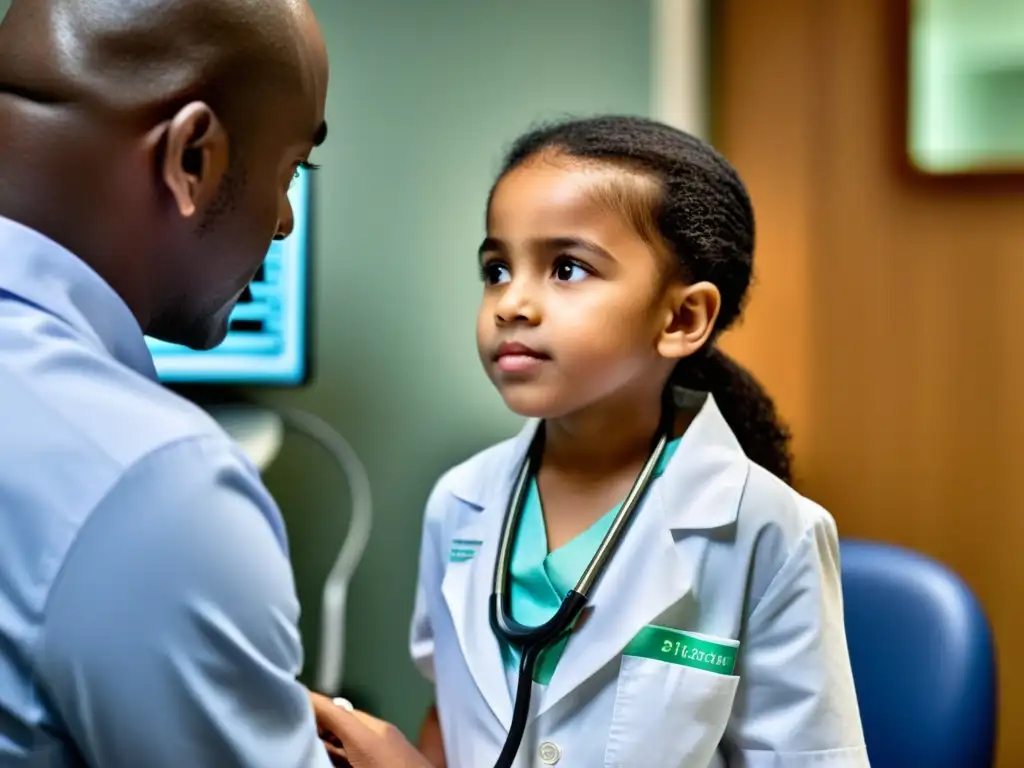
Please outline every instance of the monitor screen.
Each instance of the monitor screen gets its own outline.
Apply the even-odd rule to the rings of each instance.
[[[147,338],[161,380],[168,384],[191,385],[252,385],[300,386],[307,378],[307,327],[309,262],[311,257],[309,243],[310,178],[308,170],[301,170],[288,191],[295,219],[294,232],[286,240],[273,242],[264,262],[230,316],[228,333],[222,344],[212,350],[197,352],[181,346]]]

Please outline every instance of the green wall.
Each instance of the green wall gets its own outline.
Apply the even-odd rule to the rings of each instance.
[[[368,469],[375,497],[375,527],[369,550],[356,578],[349,608],[346,688],[362,704],[409,730],[415,729],[430,694],[407,658],[407,633],[413,598],[423,503],[437,475],[469,454],[514,432],[521,421],[507,412],[482,373],[474,348],[475,313],[480,290],[474,257],[483,233],[484,201],[505,145],[532,122],[565,114],[615,111],[646,114],[649,109],[649,7],[645,0],[442,0],[396,2],[321,0],[313,3],[327,38],[332,66],[328,111],[331,138],[314,159],[324,167],[316,174],[315,351],[318,367],[313,385],[305,391],[268,395],[270,401],[309,409],[328,420],[352,442]],[[310,672],[315,658],[319,587],[341,540],[344,486],[316,451],[295,439],[266,477],[287,515],[304,618]]]
[[[254,392],[256,398],[309,410],[328,420],[350,440],[368,468],[375,496],[376,530],[351,592],[345,689],[358,703],[413,732],[430,696],[408,659],[405,642],[413,598],[422,508],[432,483],[445,468],[516,429],[520,421],[506,412],[480,370],[474,347],[475,308],[480,290],[475,265],[485,198],[504,146],[531,122],[564,114],[603,111],[647,113],[649,102],[649,10],[647,0],[313,0],[332,55],[332,75],[328,108],[330,140],[314,159],[323,166],[315,177],[315,380],[308,389],[294,393]],[[344,482],[316,449],[293,437],[266,479],[287,516],[300,596],[309,673],[314,669],[320,586],[343,536],[347,499]]]

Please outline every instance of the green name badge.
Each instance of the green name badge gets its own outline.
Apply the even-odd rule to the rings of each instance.
[[[479,540],[453,539],[449,557],[449,562],[454,563],[463,563],[473,559],[483,542]]]
[[[644,627],[630,642],[623,651],[624,655],[655,660],[699,669],[724,675],[732,675],[735,667],[735,662],[739,643],[729,644],[730,641],[713,640],[703,636],[663,627],[650,625]]]

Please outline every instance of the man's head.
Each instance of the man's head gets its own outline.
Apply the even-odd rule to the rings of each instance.
[[[326,48],[306,0],[16,0],[0,26],[0,214],[32,227],[68,248],[95,269],[125,300],[148,335],[197,348],[209,348],[223,340],[229,312],[261,263],[273,239],[288,236],[294,223],[286,192],[297,170],[326,135],[324,116],[328,74]]]

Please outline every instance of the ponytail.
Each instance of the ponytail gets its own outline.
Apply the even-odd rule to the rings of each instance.
[[[779,417],[772,399],[752,374],[712,344],[709,349],[678,363],[671,382],[686,388],[710,393],[748,458],[787,483],[792,485],[792,459],[789,446],[791,437],[789,430]]]

